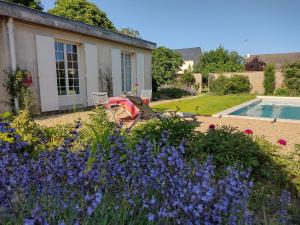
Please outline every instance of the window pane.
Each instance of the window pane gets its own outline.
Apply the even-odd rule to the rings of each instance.
[[[71,53],[67,53],[67,59],[68,61],[72,61],[72,54]]]
[[[73,68],[76,70],[78,70],[78,64],[75,60],[73,63]]]
[[[77,54],[73,54],[73,61],[77,61]]]
[[[65,69],[65,66],[64,61],[59,61],[58,63],[59,67],[57,68],[61,69]]]
[[[79,86],[79,79],[74,79],[74,86]]]
[[[72,45],[68,44],[66,45],[67,51],[67,53],[72,52]]]
[[[70,89],[73,85],[74,87],[74,80],[69,78],[69,83]]]
[[[61,87],[60,91],[61,89],[61,93],[60,94],[62,95],[66,95],[67,94],[66,89],[65,87]]]
[[[60,86],[64,86],[65,88],[66,84],[65,79],[60,79]]]
[[[75,45],[73,45],[73,49],[72,47],[73,53],[77,53],[77,46]]]
[[[77,94],[81,93],[79,91],[79,87],[75,87],[75,93]]]

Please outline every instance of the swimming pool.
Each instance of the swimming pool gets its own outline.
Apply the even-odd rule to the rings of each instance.
[[[235,116],[247,118],[271,119],[284,120],[291,120],[300,122],[300,98],[288,97],[274,97],[260,96],[255,99],[243,104],[224,111],[217,114],[214,116]]]

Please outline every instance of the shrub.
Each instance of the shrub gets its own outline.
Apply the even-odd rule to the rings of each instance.
[[[247,93],[249,92],[251,87],[250,82],[248,77],[241,75],[234,74],[231,78],[226,77],[223,75],[219,76],[216,80],[211,81],[210,87],[210,91],[216,94],[221,95],[232,94],[243,93]]]
[[[169,117],[171,118],[153,119],[148,121],[142,124],[141,124],[134,128],[131,134],[131,140],[136,144],[140,139],[147,138],[147,140],[157,143],[159,143],[162,137],[168,138],[168,143],[175,146],[180,144],[184,140],[188,141],[192,141],[196,133],[195,134],[196,123],[192,122],[188,122],[180,118],[176,117]]]
[[[234,74],[230,79],[230,82],[228,88],[227,86],[228,92],[229,93],[235,94],[238,93],[249,93],[251,88],[251,85],[248,77],[241,75]]]
[[[185,96],[190,96],[191,94],[191,93],[187,91],[180,88],[172,87],[168,87],[170,88],[162,88],[158,90],[159,91],[153,93],[153,98],[156,99],[174,99],[181,98]]]
[[[266,66],[266,63],[264,61],[260,60],[258,56],[255,56],[251,61],[246,63],[245,66],[245,70],[248,71],[263,71]]]
[[[280,87],[282,88],[277,88],[274,93],[274,95],[279,96],[289,96],[290,94],[290,92],[288,88],[286,87]]]
[[[283,68],[284,81],[286,86],[290,91],[296,95],[296,94],[300,94],[300,61],[297,62],[285,65]]]
[[[265,95],[272,95],[274,93],[275,87],[275,69],[274,65],[269,65],[265,68],[264,73],[264,83]]]
[[[246,134],[232,127],[222,126],[224,127],[209,129],[206,133],[198,135],[193,141],[191,146],[187,149],[187,158],[193,158],[204,159],[208,155],[214,156],[213,160],[219,172],[222,172],[224,168],[230,165],[234,165],[237,163],[245,168],[249,167],[253,169],[252,175],[257,179],[261,181],[266,180],[273,182],[273,184],[279,185],[284,188],[288,182],[288,175],[279,164],[274,163],[271,156],[276,150],[276,146],[272,145],[268,142],[261,138],[256,138],[251,134]]]

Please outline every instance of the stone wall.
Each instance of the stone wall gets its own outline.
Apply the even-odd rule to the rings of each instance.
[[[263,84],[264,78],[264,72],[262,71],[258,71],[254,72],[239,72],[221,73],[215,73],[213,74],[215,77],[216,78],[222,74],[223,75],[227,77],[230,77],[234,75],[235,74],[243,75],[248,77],[250,81],[252,87],[251,92],[252,93],[260,94],[264,94],[264,88]],[[282,86],[283,82],[283,75],[281,71],[276,71],[275,74],[275,80],[276,88],[278,88]]]

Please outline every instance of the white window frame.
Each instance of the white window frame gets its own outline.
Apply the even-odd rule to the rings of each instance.
[[[66,86],[65,84],[66,90],[66,94],[60,94],[57,89],[59,97],[60,96],[76,96],[80,95],[81,90],[80,89],[80,84],[79,65],[79,45],[73,42],[66,41],[60,40],[55,40],[55,44],[58,43],[63,44],[64,48],[64,64],[65,78]],[[67,45],[75,45],[77,50],[77,64],[78,82],[78,86],[79,91],[78,94],[74,91],[70,91],[69,80],[69,76],[68,72],[69,70],[68,66],[67,51]],[[58,76],[57,71],[57,65],[56,68],[56,76]],[[56,53],[56,49],[54,45],[55,51],[55,55]],[[58,89],[61,87],[58,84]],[[77,87],[77,86],[72,85],[74,86],[72,87]],[[55,64],[56,62],[56,57],[55,59]],[[73,60],[72,62],[74,62]]]
[[[121,83],[123,93],[130,92],[132,91],[132,53],[128,52],[121,52],[121,79],[122,85]],[[126,72],[126,55],[129,56],[130,62],[130,73],[128,78],[128,74]],[[128,79],[130,82],[130,90],[127,90],[126,83],[127,85]]]

